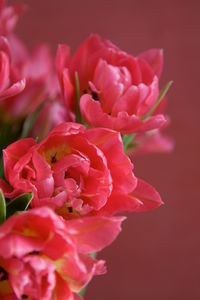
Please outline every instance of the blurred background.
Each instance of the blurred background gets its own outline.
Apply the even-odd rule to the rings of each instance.
[[[135,162],[135,172],[137,176],[143,178],[157,188],[166,204],[153,212],[129,215],[128,220],[124,223],[122,233],[116,242],[98,256],[107,260],[108,273],[104,276],[97,277],[92,281],[86,293],[85,300],[115,299],[158,300],[200,300],[200,239],[199,235],[200,223],[200,201],[199,197],[200,181],[199,163],[200,159],[200,101],[199,97],[200,43],[200,22],[199,18],[200,6],[200,1],[170,0],[166,1],[156,0],[108,0],[87,0],[81,1],[55,0],[44,0],[40,1],[30,0],[25,2],[30,7],[17,27],[17,32],[30,48],[41,41],[48,42],[52,47],[54,54],[58,43],[68,43],[74,51],[79,44],[91,33],[98,33],[103,37],[111,40],[122,49],[132,54],[136,54],[147,49],[156,47],[164,49],[164,71],[162,76],[161,87],[170,80],[175,81],[168,95],[169,103],[166,111],[171,117],[172,123],[167,132],[176,140],[175,150],[170,154],[158,154],[136,157]],[[8,3],[15,3],[20,1],[8,1]]]

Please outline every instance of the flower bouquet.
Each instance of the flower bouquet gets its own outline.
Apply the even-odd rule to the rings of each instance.
[[[1,0],[0,7],[0,160],[0,299],[5,300],[27,299],[38,300],[69,300],[82,299],[85,288],[94,275],[100,275],[106,272],[105,262],[97,257],[97,253],[112,243],[121,231],[121,224],[124,219],[123,214],[129,212],[143,212],[159,207],[162,203],[159,193],[150,185],[137,177],[133,172],[133,161],[135,154],[155,151],[168,151],[172,149],[173,144],[170,138],[164,136],[162,132],[170,120],[164,115],[166,100],[165,96],[171,84],[171,81],[160,91],[159,84],[163,63],[163,52],[159,49],[151,49],[137,56],[129,55],[110,42],[97,35],[90,35],[76,51],[74,55],[70,55],[70,48],[64,44],[59,44],[55,60],[48,46],[41,43],[30,53],[14,31],[18,19],[25,9],[24,5],[8,6]]]

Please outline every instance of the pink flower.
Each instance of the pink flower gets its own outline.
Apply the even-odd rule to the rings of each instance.
[[[148,51],[136,57],[134,57],[122,51],[109,41],[102,41],[100,37],[96,35],[91,35],[79,48],[72,59],[70,57],[70,51],[68,47],[64,45],[59,46],[57,54],[57,69],[61,87],[68,107],[74,110],[75,104],[75,72],[77,72],[79,77],[81,99],[80,102],[80,108],[84,119],[90,124],[96,127],[106,127],[125,133],[145,131],[161,127],[165,122],[165,117],[161,114],[151,116],[144,120],[142,118],[152,107],[155,103],[159,94],[159,77],[162,71],[163,57],[162,50],[154,49]]]
[[[22,94],[16,96],[11,99],[7,99],[6,104],[6,112],[9,118],[13,120],[25,118],[29,114],[33,112],[41,103],[45,101],[48,95],[47,88],[48,81],[50,80],[53,73],[53,66],[51,53],[49,47],[46,45],[40,45],[35,48],[30,55],[26,53],[26,55],[23,53],[27,51],[26,50],[18,39],[14,38],[12,41],[12,48],[17,49],[14,54],[15,62],[14,66],[15,68],[15,72],[26,78],[26,86]]]
[[[23,119],[37,108],[39,104],[46,100],[46,96],[50,96],[49,91],[48,83],[53,75],[53,67],[51,54],[47,45],[41,45],[36,48],[31,55],[29,55],[21,42],[16,37],[12,36],[8,41],[5,37],[0,37],[0,113],[2,119],[12,123],[15,120]]]
[[[174,140],[170,137],[166,135],[165,135],[159,130],[154,130],[150,131],[144,135],[138,135],[133,141],[134,144],[135,142],[135,147],[131,148],[130,151],[130,155],[135,154],[133,155],[137,154],[142,155],[148,153],[165,153],[170,152],[173,150],[174,146]]]
[[[38,144],[31,138],[20,140],[8,146],[4,151],[3,155],[4,159],[5,177],[12,187],[12,189],[4,182],[0,179],[0,186],[3,190],[6,197],[12,198],[22,193],[29,192],[34,192],[34,197],[31,203],[33,207],[47,205],[55,209],[60,214],[68,218],[74,217],[80,215],[92,214],[109,215],[123,211],[135,211],[146,210],[160,206],[162,202],[158,193],[150,186],[136,178],[133,173],[133,165],[130,160],[125,154],[123,150],[123,144],[119,133],[109,129],[98,128],[86,130],[84,126],[76,123],[63,123],[50,132],[46,139]],[[148,197],[145,193],[148,188]]]
[[[8,41],[6,38],[1,36],[0,39],[0,110],[5,109],[6,109],[5,104],[4,104],[7,99],[13,97],[22,92],[25,87],[25,79],[23,79],[19,80],[19,79],[16,75],[12,66],[10,49]]]
[[[116,238],[120,231],[120,227],[123,217],[108,218],[104,217],[92,217],[69,221],[65,221],[46,206],[41,208],[30,210],[24,213],[12,216],[0,227],[0,295],[9,297],[4,299],[21,299],[28,297],[34,300],[48,300],[52,299],[63,300],[68,300],[79,299],[75,295],[85,285],[91,280],[94,275],[99,275],[105,273],[104,261],[94,259],[87,255],[93,251],[98,251],[110,244]]]
[[[171,152],[174,148],[174,142],[173,138],[164,134],[163,133],[166,127],[170,125],[170,118],[168,117],[167,116],[165,125],[161,128],[152,130],[145,133],[139,134],[137,134],[135,138],[133,140],[133,147],[129,149],[129,156],[131,156],[137,154],[142,155],[148,153],[164,153]],[[167,102],[167,98],[165,97],[157,108],[154,114],[160,113],[164,113],[166,109]]]
[[[15,27],[20,15],[24,12],[25,6],[23,5],[18,5],[6,6],[6,0],[0,0],[0,35],[8,36],[8,35],[12,33]]]
[[[66,109],[66,108],[62,103],[61,101],[57,100],[48,100],[50,101],[46,101],[41,111],[35,121],[33,125],[33,127],[31,131],[31,136],[36,138],[40,138],[38,139],[41,140],[46,137],[49,132],[55,127],[60,124],[66,121],[73,121],[75,120],[74,115],[73,113]]]

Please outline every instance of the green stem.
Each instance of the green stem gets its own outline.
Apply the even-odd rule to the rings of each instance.
[[[79,73],[75,72],[75,86],[76,102],[76,122],[78,123],[82,123],[82,120],[80,110],[80,88],[78,74]]]
[[[36,119],[42,109],[44,105],[44,102],[39,105],[38,106],[32,114],[25,120],[22,131],[20,139],[21,138],[26,138],[29,134],[30,130],[31,130]]]
[[[4,176],[4,166],[3,157],[3,153],[1,153],[0,156],[0,178],[2,178],[3,180]]]
[[[0,224],[2,224],[6,219],[6,204],[5,199],[3,193],[3,192],[0,188]]]

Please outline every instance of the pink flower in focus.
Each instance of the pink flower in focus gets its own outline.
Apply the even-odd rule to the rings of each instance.
[[[136,57],[134,57],[122,51],[109,41],[102,41],[100,37],[96,35],[92,35],[79,47],[72,59],[70,56],[70,51],[68,47],[64,45],[59,46],[57,54],[57,69],[61,87],[68,107],[73,110],[75,109],[75,72],[77,72],[79,77],[81,99],[80,106],[83,117],[88,123],[96,127],[106,127],[122,132],[120,133],[142,132],[153,129],[162,127],[165,122],[165,117],[161,114],[148,117],[146,121],[141,118],[150,110],[157,100],[159,93],[159,77],[162,71],[163,57],[162,50],[154,49],[148,51]]]
[[[65,221],[46,206],[39,209],[35,209],[10,217],[0,228],[0,294],[6,299],[21,299],[28,297],[34,300],[48,300],[52,299],[61,300],[68,300],[79,299],[75,295],[85,285],[91,280],[94,275],[99,275],[105,273],[104,261],[94,259],[87,255],[93,251],[99,251],[111,243],[116,238],[120,231],[120,227],[123,217],[108,218],[102,217],[93,217],[69,221]]]
[[[8,146],[3,153],[4,161],[5,177],[12,187],[12,189],[4,182],[0,179],[0,186],[3,190],[6,197],[12,198],[22,193],[29,192],[34,192],[34,197],[31,204],[34,207],[46,205],[51,207],[59,213],[67,218],[89,214],[112,215],[118,212],[148,210],[159,206],[162,202],[158,193],[150,186],[136,178],[133,173],[133,165],[130,160],[125,154],[123,150],[123,144],[119,133],[109,129],[98,128],[86,130],[84,126],[76,123],[63,123],[50,132],[45,140],[38,144],[31,138],[20,140]],[[148,197],[146,197],[146,191],[148,185]]]

